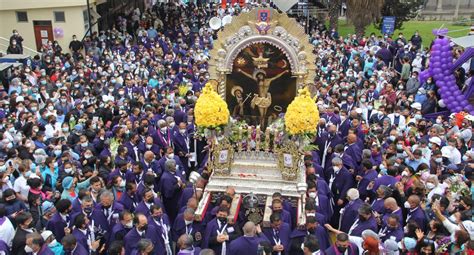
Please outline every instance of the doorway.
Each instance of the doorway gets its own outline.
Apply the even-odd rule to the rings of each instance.
[[[52,22],[50,21],[33,21],[34,30],[36,45],[38,51],[41,51],[42,46],[48,42],[49,41],[53,41],[53,37]]]

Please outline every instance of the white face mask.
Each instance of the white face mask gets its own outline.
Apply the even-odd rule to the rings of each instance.
[[[338,173],[339,172],[341,168],[338,166],[333,166],[333,169],[335,173]]]
[[[170,153],[172,154],[168,154],[166,157],[169,159],[174,159],[174,153]]]
[[[317,194],[316,192],[310,192],[309,195],[310,198],[316,198]]]
[[[72,172],[72,168],[65,168],[64,171],[69,174],[70,173]]]
[[[125,226],[127,228],[132,228],[133,226],[133,221],[126,223]]]
[[[405,201],[404,206],[406,209],[411,209],[411,207],[408,201]]]
[[[470,158],[466,155],[463,155],[462,158],[463,161],[468,161],[469,159]],[[442,159],[441,160],[442,162]]]
[[[26,245],[24,249],[25,252],[28,253],[32,253],[33,251],[33,249],[27,245]]]
[[[193,223],[192,219],[191,221],[185,220],[185,225],[189,225]]]
[[[431,189],[435,188],[435,184],[431,183],[426,183],[426,188],[429,190],[433,190]]]
[[[146,146],[147,149],[151,149],[152,147],[152,145],[148,144]]]

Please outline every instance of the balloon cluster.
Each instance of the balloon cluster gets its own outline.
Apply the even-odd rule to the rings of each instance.
[[[431,48],[430,66],[428,70],[426,70],[420,74],[420,80],[423,81],[429,77],[433,77],[439,89],[438,91],[441,96],[444,105],[452,112],[468,111],[469,113],[474,114],[474,106],[469,103],[468,101],[459,89],[456,83],[456,79],[452,71],[453,63],[453,59],[451,51],[450,42],[445,36],[447,32],[447,28],[442,30],[434,30],[433,33],[438,36]]]
[[[54,33],[54,37],[57,38],[63,38],[64,36],[64,30],[62,28],[56,27],[56,29],[55,27],[53,31]]]

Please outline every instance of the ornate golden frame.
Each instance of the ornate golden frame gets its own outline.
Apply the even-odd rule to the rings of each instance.
[[[284,180],[291,181],[296,181],[298,178],[300,166],[301,156],[298,147],[294,141],[288,141],[275,150],[277,157],[278,162],[277,163],[280,170],[281,168],[282,177]],[[291,157],[291,164],[289,165],[285,161],[285,157]]]
[[[295,19],[289,18],[285,13],[281,13],[271,8],[271,17],[270,28],[264,33],[259,32],[256,22],[257,10],[242,14],[233,18],[232,23],[225,26],[222,30],[218,32],[218,39],[214,43],[214,47],[211,53],[211,60],[209,66],[209,71],[211,78],[218,80],[218,94],[225,99],[226,93],[226,83],[227,75],[232,72],[234,60],[241,51],[250,45],[258,43],[268,43],[280,49],[287,57],[290,63],[290,68],[292,76],[297,78],[297,90],[313,83],[316,74],[315,55],[312,53],[313,45],[309,43],[309,39],[302,26]]]
[[[234,157],[234,148],[229,139],[225,138],[217,142],[213,145],[212,152],[212,157],[211,164],[209,167],[216,175],[225,176],[230,174],[231,165],[232,165]],[[220,157],[223,152],[228,153],[226,158],[223,162]]]

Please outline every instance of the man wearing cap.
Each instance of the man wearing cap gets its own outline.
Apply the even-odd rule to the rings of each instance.
[[[462,159],[460,151],[458,150],[456,146],[457,142],[455,138],[451,138],[448,140],[448,144],[441,149],[442,155],[448,159],[450,163],[452,163],[456,165],[460,164]]]
[[[41,237],[42,237],[45,243],[54,254],[62,254],[63,250],[63,247],[61,243],[56,240],[52,232],[48,230],[46,230],[41,233]]]
[[[53,251],[49,248],[42,236],[38,233],[33,232],[35,233],[26,234],[26,241],[25,252],[40,255],[54,255]]]
[[[49,201],[44,201],[41,205],[42,216],[37,222],[35,228],[39,230],[45,229],[48,221],[51,220],[52,216],[56,213],[56,208],[55,208],[53,203]]]

